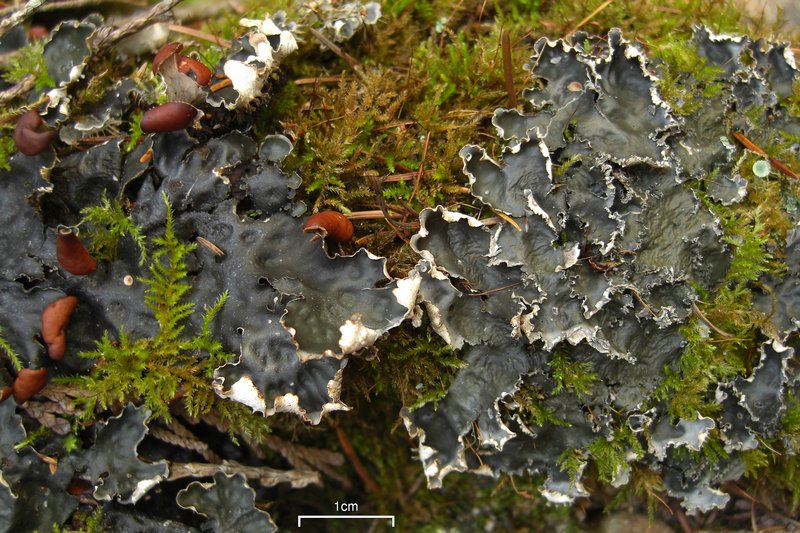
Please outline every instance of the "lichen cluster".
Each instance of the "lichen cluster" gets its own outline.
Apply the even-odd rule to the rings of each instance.
[[[271,530],[294,525],[298,514],[331,514],[334,502],[359,502],[361,512],[398,515],[402,527],[513,528],[583,522],[591,515],[548,503],[581,499],[581,509],[597,510],[625,502],[665,518],[681,504],[692,512],[727,506],[720,516],[732,520],[743,496],[776,504],[771,521],[800,503],[796,358],[800,277],[798,161],[800,84],[789,45],[719,33],[721,29],[745,30],[744,22],[723,2],[600,1],[502,2],[428,0],[361,2],[275,0],[266,8],[250,2],[189,22],[200,7],[166,0],[112,25],[98,14],[38,13],[34,4],[6,8],[0,16],[0,246],[0,530]],[[307,215],[334,208],[356,224],[339,243]],[[177,131],[152,133],[151,112],[168,102],[190,111]],[[166,41],[180,40],[166,62],[152,64]]]
[[[569,41],[538,40],[529,64],[534,85],[524,94],[531,107],[525,111],[497,109],[493,121],[507,144],[499,164],[482,148],[470,145],[460,151],[473,196],[504,217],[495,225],[441,207],[424,211],[412,247],[420,253],[421,298],[436,332],[451,346],[463,349],[468,366],[453,379],[446,397],[403,415],[410,433],[420,438],[420,456],[430,485],[436,487],[449,472],[469,470],[496,475],[528,471],[546,473],[543,495],[562,502],[585,494],[580,478],[589,461],[595,465],[599,478],[614,485],[627,484],[633,464],[643,464],[660,473],[667,491],[692,511],[724,506],[728,499],[717,487],[742,475],[745,460],[736,451],[757,449],[762,441],[781,437],[781,416],[792,393],[794,349],[784,344],[797,329],[793,255],[797,231],[768,235],[757,211],[749,234],[728,236],[717,213],[744,199],[748,188],[761,186],[744,178],[742,165],[753,164],[749,153],[728,139],[749,139],[768,113],[771,131],[759,136],[784,141],[795,151],[797,120],[785,107],[799,74],[785,46],[715,35],[701,27],[694,34],[699,58],[715,69],[716,99],[701,91],[681,98],[700,100],[681,118],[658,93],[659,62],[651,62],[616,30],[601,40],[578,34]],[[792,197],[798,189],[790,170],[770,174]],[[717,315],[745,312],[730,333]],[[717,458],[687,455],[713,446],[725,445]],[[719,310],[709,319],[700,308],[712,294]],[[795,216],[779,205],[774,215],[792,224]],[[686,73],[685,88],[704,83]],[[748,122],[736,116],[745,109],[754,117]],[[773,295],[772,309],[765,305],[765,294]],[[747,361],[739,350],[744,345],[751,351]]]

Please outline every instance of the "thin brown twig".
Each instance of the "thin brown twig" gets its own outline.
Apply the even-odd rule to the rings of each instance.
[[[349,439],[339,425],[335,426],[336,433],[344,454],[350,461],[359,477],[362,481],[367,489],[374,494],[380,493],[380,488],[371,476],[358,456]]]
[[[296,80],[293,82],[297,85],[314,85],[320,83],[337,83],[348,79],[348,77],[343,75],[337,76],[325,76],[302,78]]]
[[[310,33],[320,42],[334,53],[343,59],[350,67],[359,78],[363,81],[364,77],[360,70],[361,65],[359,61],[350,55],[348,54],[319,31],[314,28],[309,28]]]
[[[488,295],[515,287],[524,284],[520,281],[511,284],[496,288],[477,293],[467,293],[466,296],[484,296]]]
[[[354,220],[367,220],[382,219],[386,217],[386,214],[381,210],[366,210],[353,212],[348,216],[349,219]],[[390,218],[402,218],[403,215],[396,213],[389,213]]]
[[[172,23],[170,23],[167,28],[173,32],[183,34],[217,44],[223,48],[230,48],[232,44],[231,41],[227,40],[206,32],[192,28]]]
[[[370,181],[376,201],[380,209],[384,214],[384,219],[394,232],[396,236],[408,244],[410,244],[410,241],[403,231],[412,229],[416,230],[418,227],[417,225],[400,222],[393,222],[389,213],[389,210],[383,195],[381,180],[378,178],[372,178]]]
[[[419,190],[421,181],[424,171],[424,167],[427,156],[430,138],[430,132],[427,132],[423,146],[423,151],[422,156],[417,173],[414,181],[414,185],[410,196],[408,200],[412,202]]]
[[[692,526],[683,510],[678,506],[674,512],[674,513],[684,533],[695,533],[694,527]]]
[[[410,126],[417,125],[419,122],[412,120],[410,121],[405,121],[392,123],[381,126],[374,129],[373,131],[383,131],[394,128],[398,127],[403,128]]]
[[[510,35],[508,30],[504,30],[502,33],[501,42],[503,57],[503,62],[505,81],[510,108],[517,108],[516,92],[514,86],[513,67],[511,49]]]
[[[755,510],[755,502],[751,502],[750,511],[750,517],[751,525],[753,533],[759,533],[759,531],[757,525]]]
[[[406,181],[407,180],[414,179],[418,172],[407,172],[403,173],[393,174],[382,178],[383,183]]]
[[[733,335],[722,330],[712,323],[702,311],[698,307],[695,302],[692,302],[692,311],[710,328],[715,332],[721,336],[728,338],[733,338]]]
[[[564,37],[568,37],[572,35],[576,32],[582,27],[589,22],[598,14],[612,3],[615,0],[607,0],[593,11],[572,28]]]
[[[794,179],[800,178],[793,170],[776,158],[772,158],[761,148],[746,136],[743,132],[737,131],[733,131],[732,134],[736,140],[746,148],[764,157],[768,158],[772,166],[782,173]]]
[[[232,80],[227,77],[223,79],[210,86],[209,89],[212,93],[218,92],[220,90],[224,88],[232,85]]]

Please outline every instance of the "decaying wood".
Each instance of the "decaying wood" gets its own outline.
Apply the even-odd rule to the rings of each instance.
[[[93,54],[102,51],[117,43],[123,39],[140,31],[146,27],[153,24],[171,19],[170,12],[172,8],[183,0],[163,0],[142,14],[139,14],[132,17],[120,26],[116,28],[108,26],[101,27],[90,37],[89,41]]]
[[[165,427],[154,425],[149,426],[149,434],[154,437],[164,442],[189,450],[197,452],[209,463],[219,464],[223,461],[214,451],[210,449],[209,445],[198,438],[187,428],[174,419]]]
[[[45,4],[46,0],[31,0],[6,18],[0,21],[0,37],[1,37],[12,28],[21,23],[31,16]]]
[[[310,470],[279,470],[266,467],[249,466],[233,461],[226,461],[220,464],[198,463],[170,463],[169,468],[170,473],[168,478],[170,481],[188,477],[210,477],[218,473],[229,475],[242,474],[248,479],[257,480],[263,487],[271,487],[281,483],[288,483],[294,488],[302,488],[312,484],[322,485],[321,477],[318,472]]]
[[[33,74],[29,74],[24,77],[16,84],[3,91],[0,91],[0,105],[2,105],[26,94],[35,87],[35,77]]]

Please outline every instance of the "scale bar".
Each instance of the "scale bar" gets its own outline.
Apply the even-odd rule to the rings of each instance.
[[[297,527],[302,527],[302,521],[304,518],[311,519],[381,519],[391,519],[391,528],[395,528],[395,515],[298,515]]]

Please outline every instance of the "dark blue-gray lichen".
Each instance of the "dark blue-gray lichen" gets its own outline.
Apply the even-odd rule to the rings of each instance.
[[[189,509],[208,518],[207,528],[216,531],[235,531],[244,533],[269,532],[276,531],[276,527],[267,513],[255,507],[255,492],[248,486],[244,477],[240,475],[228,476],[222,473],[216,473],[213,478],[213,483],[192,482],[177,494],[176,500],[181,507]]]
[[[0,484],[0,502],[4,503],[0,509],[0,531],[41,531],[50,530],[54,524],[62,524],[78,505],[78,498],[69,494],[66,489],[72,477],[72,471],[66,467],[51,471],[51,465],[47,464],[35,450],[28,446],[18,449],[18,444],[26,439],[26,432],[23,426],[21,417],[15,414],[15,403],[3,401],[0,405]]]
[[[85,465],[85,474],[95,487],[94,496],[102,501],[117,498],[123,503],[136,503],[148,491],[168,476],[168,468],[166,462],[145,463],[138,457],[137,448],[148,432],[145,422],[150,413],[129,403],[121,414],[96,427],[96,435],[94,445],[78,457],[71,458],[75,465]]]
[[[664,368],[674,366],[687,345],[680,327],[689,321],[700,291],[714,291],[723,283],[733,258],[719,221],[685,182],[712,174],[708,194],[724,205],[743,200],[747,184],[736,170],[740,156],[730,139],[730,123],[722,119],[736,106],[776,104],[776,95],[787,96],[799,76],[785,46],[754,43],[743,37],[717,36],[700,27],[694,36],[699,55],[723,68],[722,82],[731,85],[729,98],[698,107],[696,122],[675,116],[656,88],[658,66],[614,30],[603,40],[579,34],[570,41],[538,40],[530,62],[533,86],[525,91],[527,111],[497,109],[493,123],[507,144],[498,163],[477,145],[460,151],[473,196],[507,218],[493,225],[441,207],[423,210],[412,246],[422,257],[415,274],[421,278],[419,301],[429,314],[431,325],[452,347],[461,348],[469,366],[458,373],[444,397],[402,414],[410,434],[419,438],[419,454],[430,487],[438,487],[450,471],[471,471],[484,474],[535,472],[547,475],[542,493],[553,501],[566,502],[582,494],[582,466],[568,476],[562,467],[563,454],[633,435],[639,444],[621,443],[626,456],[661,472],[668,493],[681,499],[688,510],[709,510],[728,501],[718,485],[743,474],[742,462],[734,455],[712,464],[698,454],[712,431],[719,431],[728,451],[751,449],[760,437],[775,437],[783,408],[788,362],[795,352],[779,343],[798,328],[796,265],[784,279],[770,282],[763,300],[777,337],[763,344],[760,362],[749,376],[718,385],[721,416],[674,420],[653,394],[664,379]],[[562,382],[564,360],[589,374],[589,381],[571,389]],[[543,417],[525,417],[524,400],[535,401]],[[796,254],[796,230],[788,236],[787,265]],[[630,468],[616,467],[614,485],[625,484]]]

